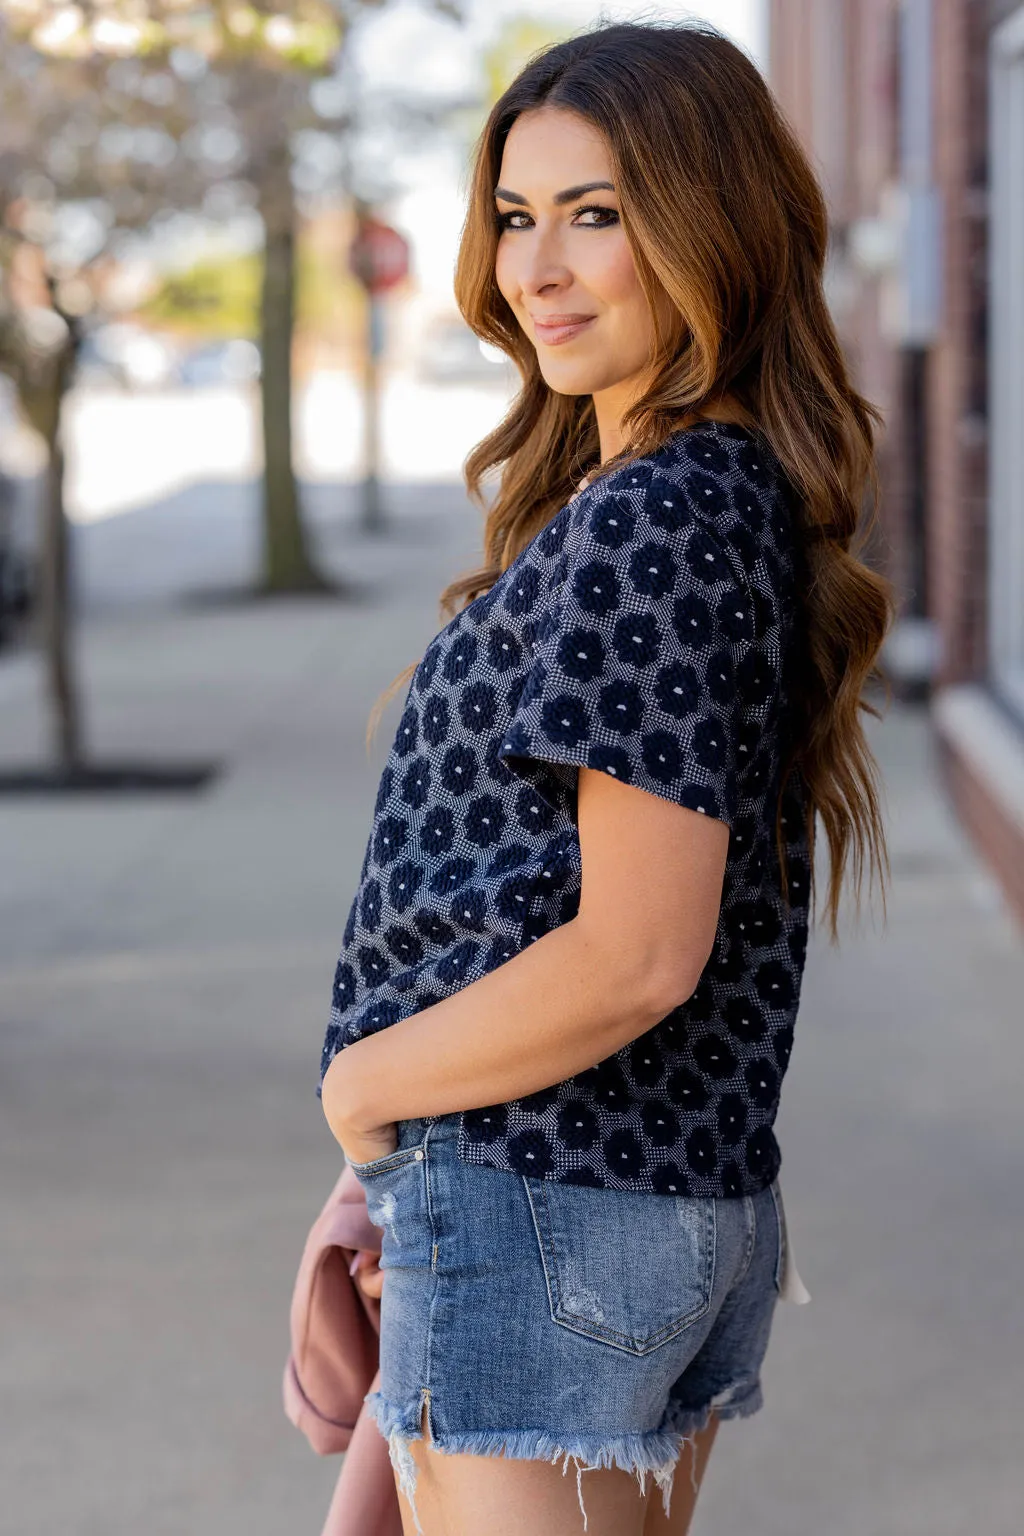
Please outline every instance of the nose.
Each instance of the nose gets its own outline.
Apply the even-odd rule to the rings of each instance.
[[[537,227],[522,241],[521,252],[520,283],[524,296],[529,297],[541,295],[569,287],[573,280],[572,272],[565,262],[564,255],[557,230]]]

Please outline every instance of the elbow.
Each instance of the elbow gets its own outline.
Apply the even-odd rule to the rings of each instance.
[[[646,980],[642,984],[643,994],[656,1023],[692,997],[714,951],[715,931],[707,932],[692,932],[681,940],[678,933],[662,939],[648,947],[643,965]]]
[[[648,971],[648,984],[645,990],[647,1003],[656,1023],[689,1000],[696,988],[710,956],[710,952],[705,956],[678,956],[666,957],[662,963]]]
[[[627,993],[638,1001],[642,1013],[653,1025],[687,1001],[695,991],[713,950],[713,941],[705,947],[685,947],[677,944],[670,949],[658,946],[652,950],[635,952],[626,984],[631,990]]]
[[[640,930],[609,932],[604,924],[599,931],[577,919],[573,926],[586,943],[580,963],[605,1000],[614,1000],[617,1028],[625,1024],[629,1014],[632,1036],[654,1025],[692,997],[712,953],[716,934],[697,934],[681,937],[679,933],[659,934],[645,927]]]

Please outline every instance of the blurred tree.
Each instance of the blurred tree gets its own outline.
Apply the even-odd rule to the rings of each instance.
[[[86,318],[102,304],[112,256],[127,233],[145,228],[168,203],[195,202],[204,178],[197,163],[177,149],[194,115],[182,82],[168,69],[149,69],[126,57],[121,37],[99,33],[109,52],[76,45],[65,16],[73,7],[34,22],[29,4],[4,5],[0,17],[0,367],[13,379],[25,415],[48,450],[41,506],[40,615],[55,722],[55,757],[65,774],[72,777],[82,758],[80,715],[72,665],[67,598],[68,535],[63,496],[64,462],[61,427],[63,399],[73,378]]]
[[[352,23],[387,0],[160,0],[0,0],[0,366],[16,383],[24,411],[47,445],[41,597],[49,676],[57,717],[56,751],[64,772],[72,776],[83,755],[67,617],[67,528],[63,502],[62,401],[72,380],[85,323],[111,302],[117,257],[173,210],[193,209],[221,219],[247,209],[258,212],[264,235],[259,311],[263,437],[263,583],[265,590],[316,590],[326,585],[307,551],[292,460],[291,365],[295,305],[296,157],[323,158],[324,142],[310,86],[331,75]],[[351,116],[332,110],[331,137],[344,139]],[[449,0],[435,0],[434,10],[457,15]]]

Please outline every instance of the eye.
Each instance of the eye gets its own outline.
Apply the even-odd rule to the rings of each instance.
[[[611,227],[619,222],[619,214],[615,209],[602,205],[587,205],[574,210],[573,221],[583,227],[599,228]]]
[[[524,229],[529,227],[531,221],[530,215],[520,210],[504,211],[496,210],[497,223],[499,231]],[[515,220],[525,220],[525,223],[516,223]]]

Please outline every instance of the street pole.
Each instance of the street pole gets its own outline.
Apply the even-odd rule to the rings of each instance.
[[[384,329],[383,303],[376,293],[369,291],[367,295],[367,321],[363,384],[364,430],[363,438],[364,462],[361,527],[364,533],[375,535],[383,533],[386,527],[380,489],[380,360],[383,353]]]
[[[405,280],[409,270],[409,247],[401,234],[373,215],[367,203],[356,201],[357,228],[349,254],[350,269],[359,280],[366,296],[366,327],[363,354],[363,425],[364,475],[362,493],[361,527],[363,532],[375,535],[384,532],[386,527],[380,488],[380,423],[381,361],[385,344],[383,294]]]

